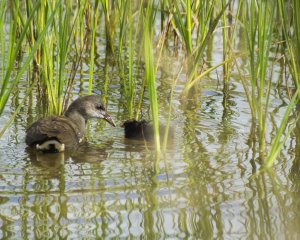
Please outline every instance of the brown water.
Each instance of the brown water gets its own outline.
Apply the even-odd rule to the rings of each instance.
[[[219,69],[203,81],[186,106],[179,101],[179,96],[185,82],[185,75],[181,74],[175,88],[171,125],[174,130],[175,136],[172,142],[168,144],[166,153],[157,160],[153,145],[145,146],[143,142],[126,140],[120,127],[113,128],[103,122],[91,121],[89,132],[89,143],[74,153],[46,155],[28,153],[24,142],[25,130],[28,125],[43,115],[43,105],[37,99],[35,91],[31,97],[32,103],[28,100],[10,127],[0,141],[0,238],[25,239],[69,238],[67,239],[120,238],[174,239],[300,239],[300,190],[299,157],[299,136],[294,133],[289,137],[273,169],[268,171],[259,171],[261,166],[257,151],[258,144],[251,134],[251,113],[241,84],[234,69],[230,82],[228,106],[224,110],[221,75],[223,69]],[[128,117],[123,90],[120,84],[120,76],[115,57],[107,54],[100,38],[97,53],[94,80],[94,93],[101,93],[108,103],[108,111],[118,124]],[[168,98],[173,80],[169,73],[175,74],[181,63],[171,53],[166,60],[167,64],[160,69],[157,76],[161,123],[166,120],[169,103]],[[287,106],[288,100],[285,88],[272,88],[270,114],[268,118],[267,140],[269,144],[274,135]],[[79,71],[73,99],[87,92],[89,70],[87,61]],[[24,89],[20,87],[8,104],[0,121],[1,127],[5,124],[24,96]],[[214,37],[214,51],[210,53],[215,64],[222,60],[222,50],[218,37]],[[276,62],[273,74],[274,85],[283,69]],[[149,119],[148,101],[145,99],[142,110],[143,118]],[[155,164],[158,160],[158,171],[155,171]]]

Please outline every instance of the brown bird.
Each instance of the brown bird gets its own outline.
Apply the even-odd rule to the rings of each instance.
[[[43,152],[47,152],[52,153],[59,152],[76,147],[79,144],[83,142],[86,131],[86,121],[93,118],[103,119],[115,127],[115,125],[111,117],[108,115],[102,102],[100,96],[91,95],[89,96],[80,97],[71,104],[63,116],[51,116],[40,119],[32,124],[26,131],[26,137],[25,141],[27,145]]]

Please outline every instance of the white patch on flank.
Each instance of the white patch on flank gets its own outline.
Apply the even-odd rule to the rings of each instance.
[[[50,150],[50,145],[55,145],[55,149],[59,150],[57,151],[59,152],[63,152],[65,150],[65,146],[66,145],[62,144],[56,140],[50,140],[48,141],[47,141],[41,144],[37,144],[36,147],[37,150]]]

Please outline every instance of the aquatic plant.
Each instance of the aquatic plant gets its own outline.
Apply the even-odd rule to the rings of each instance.
[[[152,35],[153,27],[152,23],[156,13],[157,12],[153,11],[152,1],[148,1],[148,5],[146,11],[144,22],[144,49],[145,71],[145,77],[148,88],[149,94],[150,106],[152,114],[153,122],[153,126],[155,134],[155,138],[156,148],[159,153],[160,150],[160,138],[159,131],[158,110],[158,106],[156,88],[156,70],[154,64],[153,54]]]
[[[49,27],[52,23],[55,15],[60,5],[61,1],[59,1],[54,7],[46,22],[44,27],[39,36],[34,43],[31,48],[26,59],[25,59],[23,64],[16,74],[16,76],[11,79],[12,72],[13,70],[13,66],[18,57],[18,55],[21,50],[22,45],[34,15],[40,6],[40,1],[37,1],[32,10],[29,17],[25,23],[19,37],[17,39],[17,27],[15,22],[11,18],[10,23],[9,45],[8,50],[7,62],[5,62],[5,58],[2,59],[3,63],[2,64],[6,66],[4,76],[1,82],[0,105],[0,116],[11,93],[16,88],[23,73],[27,70],[29,66],[32,62],[35,56],[35,54],[38,50],[44,39],[47,33]],[[14,8],[14,3],[11,10],[16,12],[19,10]],[[2,34],[4,34],[4,30],[2,28]],[[3,44],[2,49],[6,47]]]
[[[92,83],[94,71],[94,67],[95,49],[95,41],[96,33],[98,18],[98,11],[99,0],[96,0],[95,3],[92,19],[91,17],[91,24],[92,34],[91,45],[90,60],[89,85],[88,90],[88,94],[91,94],[92,92],[93,85]]]
[[[296,91],[291,99],[287,108],[274,138],[271,145],[270,151],[267,157],[266,164],[269,167],[273,165],[281,150],[286,140],[294,129],[296,124],[299,120],[299,113],[295,114],[297,115],[296,119],[290,117],[291,113],[295,110],[295,106],[297,106],[296,111],[299,109],[299,101],[300,87],[299,83],[300,71],[299,67],[300,63],[300,5],[299,1],[295,0],[292,1],[292,7],[290,10],[283,0],[278,0],[278,9],[281,23],[282,33],[283,31],[284,46],[288,50],[283,52],[285,52],[285,58],[287,61],[292,78],[296,88]]]
[[[257,125],[257,131],[259,143],[259,149],[262,156],[265,154],[265,144],[266,120],[268,115],[269,99],[272,83],[271,77],[267,75],[267,70],[269,62],[269,55],[273,39],[273,29],[274,19],[276,12],[276,5],[269,2],[260,1],[256,4],[253,0],[249,3],[243,2],[242,9],[242,21],[246,34],[246,39],[248,46],[247,48],[249,61],[250,82],[251,90],[248,89],[248,84],[244,82],[243,85],[246,93],[248,93],[248,99],[251,110],[253,122],[253,128],[256,129],[256,123]]]

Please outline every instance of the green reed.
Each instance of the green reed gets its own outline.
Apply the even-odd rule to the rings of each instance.
[[[153,52],[153,45],[152,41],[153,27],[152,23],[156,13],[153,9],[153,1],[148,1],[148,5],[146,11],[143,28],[144,27],[143,31],[144,37],[143,35],[144,40],[143,45],[144,43],[144,49],[145,71],[145,76],[149,94],[149,98],[151,111],[152,115],[155,137],[156,148],[159,153],[160,151],[160,139],[159,132],[158,109],[158,105],[156,89],[156,80],[155,78],[156,74],[156,70],[154,65]]]
[[[39,48],[45,37],[49,27],[52,23],[54,19],[54,16],[60,5],[61,1],[58,2],[52,12],[45,24],[44,28],[35,42],[30,51],[22,66],[18,72],[17,72],[15,77],[11,80],[11,76],[14,62],[15,62],[18,56],[19,51],[21,50],[22,44],[28,30],[29,25],[32,20],[34,15],[39,7],[41,1],[37,1],[29,17],[26,22],[18,40],[16,38],[16,26],[12,19],[11,21],[9,39],[9,44],[8,59],[6,63],[6,70],[5,75],[2,82],[2,86],[0,96],[0,114],[2,113],[6,103],[10,95],[14,89],[17,85],[22,75],[28,68],[28,67],[34,58],[35,54]],[[17,41],[16,45],[13,44]],[[16,11],[16,9],[12,9]]]
[[[228,43],[229,39],[227,38],[231,37],[229,35],[229,29],[231,29],[227,27],[227,18],[226,14],[223,14],[221,18],[222,24],[222,28],[223,46],[223,61],[225,61],[227,57],[228,51]],[[228,85],[229,77],[229,66],[226,62],[223,67],[223,73],[224,89],[226,84],[227,85]],[[221,1],[222,6],[223,8],[226,4],[226,1],[224,0]],[[226,95],[226,94],[227,93],[223,94]]]
[[[256,2],[252,1],[248,4],[244,2],[243,9],[243,21],[248,47],[248,55],[250,62],[250,66],[249,73],[250,71],[251,94],[251,99],[249,103],[251,107],[253,116],[254,126],[256,125],[256,119],[257,121],[257,132],[259,143],[260,153],[264,156],[265,146],[265,140],[266,126],[269,104],[269,99],[271,88],[272,79],[267,76],[267,71],[269,60],[269,55],[271,46],[273,39],[273,30],[274,18],[276,11],[276,6],[273,2],[260,0],[262,1]]]
[[[66,9],[64,13],[63,10],[63,6],[60,7],[58,16],[58,20],[59,32],[55,31],[56,36],[58,44],[58,73],[56,74],[57,78],[57,81],[55,81],[55,92],[57,101],[56,102],[56,112],[57,114],[61,114],[63,105],[62,106],[63,100],[63,96],[64,92],[63,92],[65,84],[64,82],[66,77],[65,68],[66,63],[67,59],[68,49],[70,45],[70,39],[72,38],[68,37],[73,33],[70,32],[70,28],[71,6],[71,1],[67,1],[66,4]]]
[[[38,82],[38,88],[40,95],[45,96],[48,100],[48,112],[56,114],[60,114],[62,107],[62,90],[63,86],[62,81],[58,81],[60,80],[64,70],[57,65],[56,64],[54,56],[55,49],[55,45],[59,46],[60,50],[62,47],[62,40],[57,42],[56,36],[63,23],[66,25],[66,23],[70,17],[66,16],[66,22],[64,21],[58,25],[58,29],[56,29],[56,20],[57,16],[62,15],[62,10],[63,6],[61,5],[58,10],[57,14],[54,19],[54,24],[50,27],[52,27],[52,31],[47,33],[46,37],[41,47],[37,53],[35,57],[36,69],[37,73],[41,76]],[[33,24],[33,28],[36,29],[34,39],[39,36],[44,26],[44,20],[49,17],[48,12],[46,9],[50,9],[50,13],[53,6],[53,4],[47,1],[46,4],[42,4],[41,9],[40,7],[36,18]],[[66,30],[60,32],[61,36],[61,39],[66,39]],[[57,56],[58,61],[63,59],[62,55],[63,55],[63,51],[61,51],[61,54]],[[57,76],[55,73],[55,69],[59,69],[59,73]]]
[[[91,94],[93,85],[92,86],[93,80],[94,65],[95,51],[95,41],[96,33],[98,18],[98,10],[99,0],[96,0],[95,3],[93,14],[93,16],[91,19],[92,38],[91,43],[90,61],[90,65],[89,80],[88,94]]]
[[[114,19],[111,18],[110,13],[111,8],[110,7],[110,3],[114,3],[111,1],[105,0],[101,0],[103,12],[104,12],[105,19],[105,23],[106,39],[107,49],[112,52],[114,52],[114,46],[113,41],[115,30]]]
[[[236,32],[238,25],[239,21],[235,20],[232,10],[232,2],[230,2],[227,9],[227,14],[224,13],[222,17],[222,26],[223,48],[223,64],[224,62],[223,69],[223,101],[222,103],[224,110],[223,118],[227,116],[228,110],[228,101],[230,96],[229,83],[235,59],[234,49],[233,48],[235,41],[237,32]],[[241,0],[237,5],[237,9],[235,13],[236,16],[239,16],[241,8],[242,2]],[[226,5],[226,0],[221,0],[222,9]],[[247,91],[246,94],[247,96]]]
[[[144,50],[143,46],[144,32],[143,30],[144,22],[145,5],[141,2],[133,2],[128,0],[126,1],[121,1],[117,8],[120,15],[119,20],[119,24],[120,26],[118,44],[119,49],[118,58],[118,63],[120,70],[120,75],[124,89],[124,96],[125,96],[128,113],[129,118],[139,119],[141,107],[144,97],[144,92],[146,85],[146,80],[142,77],[138,77],[138,75],[142,75],[141,70],[137,71],[135,69],[140,68],[143,61]]]
[[[3,32],[4,34],[4,28],[3,30],[4,24],[4,17],[5,5],[6,7],[5,1],[2,1],[0,7],[0,36],[1,50],[2,62],[2,66],[1,79],[3,79],[3,77],[5,74],[5,55],[5,38]],[[0,80],[0,85],[3,85],[2,80]]]
[[[135,88],[135,83],[134,72],[133,70],[135,66],[134,60],[135,56],[135,49],[136,45],[135,44],[136,40],[134,36],[134,29],[133,14],[133,10],[132,1],[126,0],[128,1],[122,1],[118,7],[120,13],[120,17],[119,22],[120,22],[119,41],[119,65],[121,73],[121,76],[123,79],[125,96],[127,100],[127,106],[128,110],[129,118],[133,117],[134,100]],[[123,55],[124,49],[124,44],[128,52],[128,59]],[[125,74],[125,69],[129,68],[128,69],[128,74]],[[138,16],[137,14],[134,16]],[[125,60],[122,59],[125,58]]]
[[[12,2],[9,33],[8,47],[5,47],[3,23],[5,8],[3,4],[1,6],[1,20],[0,24],[1,28],[1,48],[2,56],[5,56],[5,48],[8,48],[7,58],[2,57],[2,72],[1,89],[0,112],[2,112],[10,94],[17,85],[18,80],[31,63],[33,63],[33,70],[38,76],[37,81],[38,91],[40,95],[46,97],[48,104],[48,112],[61,115],[68,102],[66,98],[70,97],[70,93],[74,82],[75,73],[78,68],[84,46],[81,46],[80,50],[74,51],[77,55],[70,60],[70,48],[76,40],[77,32],[80,32],[81,42],[86,43],[86,38],[82,38],[82,23],[86,22],[85,20],[89,13],[86,9],[87,1],[83,1],[74,8],[73,2],[69,0],[62,3],[62,1],[44,1],[42,5],[40,0],[34,4],[30,1],[21,2],[17,1]],[[22,62],[20,53],[23,46],[29,54],[21,71],[17,71],[17,76],[11,81],[9,79],[13,71],[13,65],[17,59]],[[91,59],[91,65],[90,76],[92,76],[94,55],[93,51],[94,47],[93,43],[95,39],[97,16],[99,1],[96,1],[95,11],[91,21],[93,37],[92,36]],[[25,7],[26,9],[26,17],[20,10]],[[67,70],[67,64],[71,64],[71,69]],[[92,84],[90,79],[89,93],[91,89]]]
[[[291,125],[289,118],[296,105],[299,100],[300,88],[298,88],[290,102],[282,119],[279,127],[277,130],[276,135],[272,142],[271,146],[270,151],[265,162],[265,167],[269,167],[273,166],[274,162],[278,156],[286,140],[290,135],[290,133],[294,130],[296,121],[300,121],[299,120],[299,116],[297,117],[295,123],[294,121]],[[289,126],[287,130],[285,129]]]
[[[282,119],[279,127],[277,130],[276,135],[272,142],[271,148],[266,161],[266,166],[269,167],[273,165],[281,150],[286,140],[294,129],[297,121],[299,121],[299,113],[297,113],[296,121],[292,122],[291,121],[290,116],[295,108],[295,106],[299,104],[300,90],[299,80],[300,74],[299,66],[300,62],[300,5],[299,1],[295,0],[292,1],[292,11],[290,12],[283,0],[278,0],[278,9],[281,22],[281,29],[282,29],[285,46],[287,49],[285,58],[286,58],[293,81],[297,89],[292,98],[288,106]]]
[[[188,80],[184,88],[182,96],[186,96],[188,92],[201,78],[205,76],[202,72],[200,75],[196,76],[199,71],[200,67],[199,67],[204,58],[204,52],[220,20],[224,14],[228,6],[231,1],[221,8],[215,18],[214,15],[214,7],[215,1],[208,1],[204,0],[195,2],[199,4],[194,4],[194,11],[196,16],[200,16],[199,22],[197,28],[195,30],[197,38],[195,47],[192,50],[192,54],[188,57],[187,62],[188,66]],[[175,23],[176,27],[180,29],[183,27],[180,20],[182,17],[177,15],[181,12],[177,12],[173,14],[178,16],[174,19],[178,19]],[[182,34],[183,39],[187,42],[189,41],[189,34]],[[211,71],[217,67],[211,67],[210,71],[206,71],[207,75]],[[225,60],[219,66],[229,61]],[[188,48],[187,43],[185,48]],[[192,6],[186,6],[188,8]],[[191,25],[189,22],[187,25]]]
[[[72,1],[65,1],[65,5],[61,5],[58,12],[55,17],[51,32],[48,32],[46,41],[41,48],[39,58],[41,58],[41,68],[38,69],[41,76],[39,84],[41,93],[48,99],[48,113],[61,114],[67,106],[71,91],[74,83],[75,73],[78,68],[79,62],[81,58],[83,47],[80,47],[80,50],[75,51],[76,55],[70,62],[69,57],[71,46],[76,39],[78,29],[75,28],[82,25],[77,23],[83,20],[83,12],[86,6],[86,1],[81,2],[81,3],[72,15]],[[47,4],[47,8],[51,9],[53,6],[50,0]],[[70,70],[67,71],[66,66],[69,61],[70,63]],[[36,25],[37,29],[41,27]],[[46,13],[45,17],[49,16]],[[44,17],[44,14],[39,15]],[[93,61],[92,63],[92,70],[93,68]],[[87,39],[83,39],[84,42]]]
[[[299,87],[299,83],[300,71],[299,67],[300,61],[300,6],[300,2],[296,0],[292,0],[292,9],[291,13],[286,4],[284,0],[278,0],[278,2],[281,24],[283,33],[283,37],[285,41],[285,45],[287,49],[286,56],[285,56],[287,60],[290,72],[293,80],[296,86]]]
[[[135,84],[133,76],[134,57],[133,38],[133,20],[132,13],[133,15],[132,5],[132,1],[129,0],[129,23],[128,21],[129,27],[129,33],[128,40],[129,44],[128,48],[129,52],[128,63],[128,79],[129,85],[128,83],[129,89],[129,114],[130,118],[132,118],[132,114],[134,101],[134,92]]]

